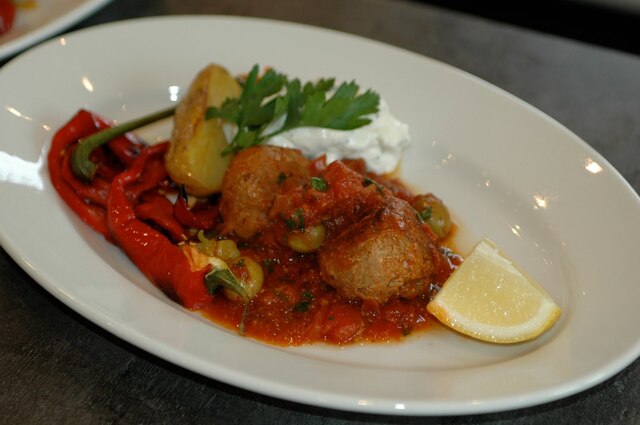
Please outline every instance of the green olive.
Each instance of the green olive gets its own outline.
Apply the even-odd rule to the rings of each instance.
[[[203,231],[198,231],[197,236],[199,242],[196,245],[197,249],[204,254],[211,257],[216,257],[226,261],[239,257],[241,254],[236,244],[233,240],[227,239],[217,240],[212,238],[210,239],[206,237]]]
[[[307,227],[302,230],[294,230],[289,233],[287,239],[287,245],[296,252],[303,253],[310,253],[319,249],[325,241],[326,235],[326,227],[322,224],[319,225]]]
[[[198,251],[205,255],[212,257],[217,255],[215,253],[217,246],[217,241],[214,239],[210,239],[205,236],[204,232],[200,230],[197,234],[197,237],[199,242],[195,245]]]
[[[241,255],[236,243],[232,240],[228,239],[223,239],[217,241],[216,247],[214,251],[214,256],[218,257],[226,261],[231,260],[237,258]]]
[[[228,264],[229,268],[237,279],[239,284],[241,285],[248,297],[250,299],[254,298],[262,288],[264,278],[264,274],[262,268],[259,263],[247,256],[240,256],[229,261]],[[232,290],[225,288],[224,291],[225,296],[233,301],[242,301],[242,297]]]
[[[415,197],[413,201],[413,207],[417,210],[419,215],[430,227],[437,236],[442,239],[448,235],[452,228],[452,224],[448,209],[439,198],[432,194],[423,194]]]

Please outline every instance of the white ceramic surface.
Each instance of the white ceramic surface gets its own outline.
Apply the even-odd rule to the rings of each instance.
[[[0,70],[0,199],[8,200],[0,211],[0,243],[33,278],[64,303],[117,336],[160,357],[211,378],[271,396],[330,408],[393,414],[463,414],[513,409],[565,397],[601,382],[630,364],[640,354],[640,313],[636,255],[640,250],[640,199],[605,159],[561,125],[514,97],[470,75],[427,58],[386,45],[332,31],[258,19],[223,17],[172,17],[115,23],[56,38],[23,54]],[[53,133],[82,106],[120,121],[171,105],[201,67],[213,60],[237,73],[247,71],[254,64],[268,65],[303,79],[332,76],[342,80],[356,79],[362,86],[374,88],[385,97],[395,114],[410,124],[414,143],[403,162],[402,175],[414,188],[437,193],[447,202],[460,226],[457,245],[464,254],[484,235],[490,236],[544,286],[565,311],[557,324],[541,338],[522,345],[496,346],[470,340],[441,328],[403,343],[344,347],[310,346],[299,348],[271,347],[223,330],[168,300],[143,277],[120,251],[97,236],[68,210],[50,185],[44,159]],[[169,127],[160,125],[143,132],[151,139],[165,135]]]
[[[60,32],[93,13],[112,0],[37,0],[33,8],[18,8],[12,29],[0,37],[0,60],[11,56],[43,40]]]

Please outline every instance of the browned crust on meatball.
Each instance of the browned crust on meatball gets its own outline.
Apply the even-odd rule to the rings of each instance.
[[[256,146],[242,151],[234,158],[223,179],[220,212],[223,219],[222,232],[226,234],[233,233],[242,239],[250,239],[266,227],[269,221],[268,213],[277,194],[291,185],[300,185],[309,180],[309,161],[297,150],[268,146]]]
[[[381,209],[371,212],[360,220],[333,233],[319,252],[318,260],[323,279],[332,286],[345,298],[370,300],[382,303],[401,295],[415,296],[417,287],[426,286],[433,269],[432,242],[423,229],[414,209],[404,200],[389,196]]]

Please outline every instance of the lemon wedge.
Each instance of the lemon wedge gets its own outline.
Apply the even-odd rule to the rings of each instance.
[[[488,238],[484,238],[445,283],[440,291],[427,306],[427,310],[444,324],[461,333],[481,340],[496,343],[517,343],[535,338],[550,328],[561,314],[561,309],[539,284],[529,277]]]

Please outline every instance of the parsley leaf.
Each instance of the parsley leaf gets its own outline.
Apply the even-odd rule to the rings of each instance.
[[[384,187],[380,184],[371,178],[369,177],[365,177],[362,182],[363,186],[366,187],[373,185],[376,187],[377,192],[383,195],[385,194]]]
[[[311,292],[305,291],[303,291],[302,296],[302,300],[295,305],[294,307],[294,311],[296,312],[303,313],[309,311],[312,302],[314,298],[314,296]]]
[[[248,312],[250,299],[242,285],[231,271],[228,269],[213,268],[215,269],[205,275],[205,285],[209,294],[214,295],[217,290],[221,287],[227,288],[240,296],[243,300],[244,304],[244,308],[241,320],[239,326],[240,332],[244,335],[245,327],[245,322]]]
[[[359,88],[355,82],[341,84],[329,99],[326,99],[327,92],[323,91],[317,91],[309,96],[302,112],[298,126],[319,127],[342,130],[351,130],[368,124],[370,120],[362,116],[377,112],[379,100],[379,96],[371,91],[367,91],[363,94],[357,95]]]
[[[335,79],[322,79],[302,85],[298,79],[289,80],[285,75],[269,69],[259,76],[259,66],[255,64],[247,77],[240,98],[226,100],[219,108],[209,107],[206,112],[205,119],[218,118],[237,124],[237,134],[222,154],[229,154],[259,144],[268,138],[289,130],[300,127],[318,127],[339,130],[352,130],[369,124],[371,120],[367,116],[378,111],[380,97],[371,89],[359,94],[359,86],[354,82],[342,83],[334,91]]]
[[[328,184],[323,178],[317,177],[311,177],[310,182],[311,187],[314,189],[318,191],[325,192],[328,190]]]
[[[285,219],[285,224],[288,230],[304,230],[305,224],[305,219],[302,211],[299,207],[290,218]]]
[[[432,206],[428,206],[427,208],[423,210],[419,213],[420,217],[424,220],[428,220],[431,218],[432,212]]]

